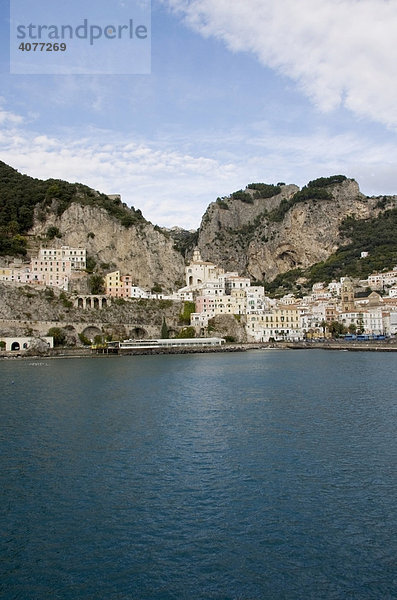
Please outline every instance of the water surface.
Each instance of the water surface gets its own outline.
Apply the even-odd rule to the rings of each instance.
[[[58,360],[1,362],[0,440],[1,444],[1,588],[4,599],[32,600],[53,599],[127,600],[386,599],[397,599],[396,419],[397,405],[396,354],[274,350],[231,354],[177,355]]]

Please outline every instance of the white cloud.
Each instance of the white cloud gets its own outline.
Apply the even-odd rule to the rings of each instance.
[[[19,115],[6,110],[3,107],[5,103],[5,99],[2,97],[0,97],[0,126],[8,126],[13,125],[22,124],[23,118]]]
[[[207,204],[216,197],[215,190],[220,187],[227,189],[236,177],[234,166],[205,156],[187,154],[174,149],[151,145],[143,141],[133,142],[107,131],[92,132],[89,138],[80,138],[76,135],[65,138],[37,135],[13,123],[8,127],[3,127],[0,133],[0,155],[2,160],[21,172],[37,178],[58,178],[73,182],[82,182],[104,193],[121,193],[123,201],[142,210],[146,218],[155,223],[168,226],[181,225],[187,227],[197,227]]]
[[[182,15],[189,26],[204,36],[211,36],[221,40],[233,51],[251,51],[262,63],[295,80],[303,91],[321,111],[328,111],[344,105],[357,115],[367,117],[392,127],[397,126],[397,80],[396,76],[397,50],[395,35],[397,28],[397,13],[395,2],[384,0],[243,0],[162,0],[178,13]]]
[[[131,140],[124,134],[116,134],[108,130],[87,128],[83,135],[80,129],[56,136],[42,135],[30,130],[31,124],[27,124],[18,116],[3,109],[6,116],[0,130],[0,159],[22,172],[37,178],[60,178],[72,182],[80,182],[105,193],[121,193],[123,201],[142,210],[145,217],[157,224],[167,226],[179,225],[189,228],[197,227],[207,206],[219,196],[227,195],[251,182],[258,181],[273,183],[280,181],[302,185],[317,177],[340,173],[357,179],[366,194],[390,194],[397,190],[397,147],[391,142],[374,143],[371,139],[349,132],[333,136],[325,129],[308,134],[282,135],[270,126],[262,123],[254,124],[253,130],[213,131],[210,141],[206,132],[194,135],[196,151],[184,152],[184,141],[178,136],[165,141]]]

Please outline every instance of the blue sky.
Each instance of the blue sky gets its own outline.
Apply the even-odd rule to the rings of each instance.
[[[126,203],[142,210],[147,219],[160,225],[196,228],[208,204],[219,196],[227,195],[251,182],[294,183],[301,186],[316,177],[340,173],[357,179],[364,194],[397,194],[397,76],[397,53],[394,37],[397,26],[396,3],[382,0],[223,0],[152,0],[152,66],[150,75],[13,75],[9,73],[9,28],[7,3],[2,0],[0,51],[1,84],[0,93],[0,158],[21,172],[40,178],[52,177],[81,182],[106,193],[120,193]]]

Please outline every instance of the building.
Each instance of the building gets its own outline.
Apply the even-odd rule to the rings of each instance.
[[[67,290],[72,271],[81,271],[86,269],[86,248],[74,248],[67,246],[63,246],[60,248],[40,248],[37,259],[31,259],[30,270],[33,276],[42,275],[44,284]]]
[[[0,340],[5,343],[5,351],[10,352],[24,351],[28,350],[33,342],[37,339],[33,337],[2,337]],[[53,337],[49,336],[39,338],[46,344],[49,349],[54,347]]]
[[[247,315],[247,333],[253,341],[264,342],[285,340],[290,341],[298,341],[303,339],[303,335],[298,307],[292,306],[281,305],[270,310],[266,310],[261,314],[251,314]]]
[[[263,286],[250,286],[247,288],[245,288],[246,300],[246,314],[257,314],[264,311],[265,305],[265,294]]]
[[[186,286],[191,287],[199,287],[204,283],[211,281],[217,281],[219,275],[223,274],[224,270],[216,266],[214,263],[202,260],[200,252],[197,248],[194,251],[192,260],[185,270]]]
[[[394,267],[392,271],[371,274],[368,278],[368,285],[373,289],[381,289],[385,286],[392,286],[397,284],[397,267]]]
[[[0,268],[0,281],[4,281],[17,283],[28,284],[45,284],[45,278],[43,273],[32,273],[30,266],[24,265],[26,266],[11,268]]]
[[[138,295],[140,288],[139,288],[133,284],[131,275],[126,275],[122,276],[119,270],[109,273],[105,277],[105,294],[111,297],[119,298],[142,297]]]
[[[354,295],[354,290],[352,282],[350,278],[346,277],[342,280],[341,295],[341,307],[342,313],[346,313],[351,312],[355,310]]]

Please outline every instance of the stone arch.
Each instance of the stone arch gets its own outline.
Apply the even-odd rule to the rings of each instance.
[[[11,351],[18,351],[20,350],[20,346],[19,342],[16,341],[12,343],[11,347]]]
[[[80,308],[84,308],[84,299],[80,297],[79,296],[77,303],[77,307]]]
[[[193,285],[193,276],[189,276],[188,282],[189,280],[189,286]]]
[[[94,297],[93,300],[93,307],[94,309],[98,309],[99,307],[99,299],[98,297]]]
[[[102,335],[102,331],[97,327],[92,325],[87,327],[82,331],[82,335],[91,340],[92,341],[94,341],[95,336],[100,335]]]
[[[178,335],[178,331],[174,329],[170,328],[168,330],[169,338],[174,338]]]
[[[133,339],[144,339],[148,335],[146,330],[144,328],[140,327],[137,326],[130,331],[130,337]]]
[[[102,298],[102,308],[107,306],[107,300],[106,298]]]

